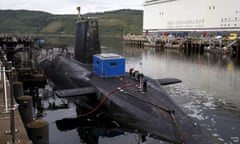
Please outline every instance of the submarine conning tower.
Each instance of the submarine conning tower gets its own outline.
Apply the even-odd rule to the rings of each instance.
[[[91,17],[89,18],[80,18],[79,22],[78,20],[77,23],[76,39],[75,52],[75,59],[81,62],[82,63],[88,64],[92,64],[93,62],[93,55],[97,54],[101,52],[100,47],[99,35],[98,28],[98,19],[95,17]]]

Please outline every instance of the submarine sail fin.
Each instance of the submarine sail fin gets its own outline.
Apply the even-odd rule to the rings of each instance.
[[[87,18],[89,19],[85,20],[84,19],[77,22],[76,42],[75,49],[75,59],[81,62],[82,63],[88,64],[92,64],[93,60],[92,59],[92,55],[100,53],[100,44],[98,30],[98,22],[97,18]]]

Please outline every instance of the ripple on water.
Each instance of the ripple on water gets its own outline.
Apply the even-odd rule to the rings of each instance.
[[[215,93],[211,93],[204,90],[200,90],[183,84],[178,84],[176,85],[168,86],[166,87],[167,91],[174,101],[191,117],[199,122],[200,122],[200,124],[208,129],[212,135],[216,137],[219,141],[223,142],[225,141],[219,133],[218,127],[217,129],[216,127],[217,122],[215,119],[216,115],[214,113],[216,112],[208,112],[210,111],[214,111],[218,108],[217,104],[224,104],[224,100],[218,98]]]

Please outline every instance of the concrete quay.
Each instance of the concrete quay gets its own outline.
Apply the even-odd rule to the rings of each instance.
[[[10,94],[7,94],[7,102],[4,96],[3,83],[0,79],[0,144],[32,144],[32,142],[29,138],[27,134],[27,132],[22,121],[21,116],[17,108],[16,110],[15,108],[14,113],[15,132],[15,138],[12,137],[11,130],[11,117],[10,98]],[[8,106],[8,110],[6,110],[6,106]],[[14,102],[16,105],[15,99]]]

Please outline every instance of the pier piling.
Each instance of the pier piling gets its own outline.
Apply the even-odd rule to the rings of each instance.
[[[23,95],[23,83],[19,81],[15,81],[14,83],[13,81],[13,87],[14,93],[13,91],[14,95],[14,96],[17,100],[18,97]]]
[[[32,101],[32,97],[27,95],[23,95],[25,96],[21,96],[17,98],[17,102],[19,103],[19,109],[23,122],[25,126],[29,123],[33,121],[33,116],[32,109],[33,105]]]
[[[28,133],[30,138],[33,142],[35,144],[49,144],[49,126],[48,122],[47,122],[43,120],[36,120],[34,121],[30,122],[32,123],[27,124]]]
[[[135,47],[142,48],[146,47],[155,48],[172,49],[184,51],[183,52],[188,55],[193,54],[198,54],[202,55],[206,52],[226,54],[228,54],[235,58],[240,59],[240,49],[239,51],[240,43],[240,38],[238,38],[234,40],[229,39],[225,37],[220,39],[213,37],[200,37],[196,38],[190,37],[167,37],[169,36],[158,37],[142,35],[127,35],[123,37],[125,44],[130,46],[131,47]]]

